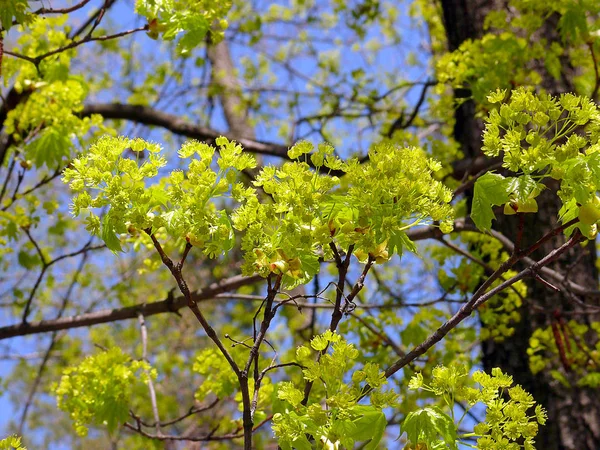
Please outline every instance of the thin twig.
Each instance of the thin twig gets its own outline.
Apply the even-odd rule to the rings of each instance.
[[[198,407],[193,406],[183,415],[171,420],[158,423],[160,427],[166,427],[181,422],[187,418],[197,414],[211,409],[217,405],[221,401],[217,398],[207,405],[206,406]],[[131,411],[130,410],[130,414],[135,420],[140,422],[143,426],[151,428],[156,428],[157,424],[156,422],[150,423],[145,422]]]
[[[155,422],[156,433],[158,437],[162,434],[160,426],[160,421],[155,388],[150,372],[146,367],[143,370],[146,376],[150,397],[151,405]],[[146,323],[143,314],[139,312],[138,317],[138,321],[140,325],[142,344],[142,358],[144,362],[149,363],[147,352],[147,340],[148,342]]]
[[[239,430],[235,432],[220,436],[214,436],[212,431],[206,435],[202,436],[190,436],[168,435],[159,436],[148,433],[142,430],[140,426],[135,426],[129,423],[125,423],[124,426],[129,429],[140,434],[145,437],[152,439],[163,441],[182,441],[197,442],[220,441],[227,441],[235,439],[243,438],[245,434],[240,434]],[[272,419],[273,415],[271,414],[252,429],[252,432],[256,431],[267,423]]]
[[[48,269],[56,263],[64,259],[79,255],[86,252],[105,248],[104,244],[96,246],[90,246],[91,241],[84,245],[81,249],[58,257],[49,261],[44,258],[38,245],[34,244],[40,253],[40,257],[42,258],[42,268],[31,290],[25,306],[22,318],[22,325],[26,327],[27,325],[27,321],[33,299]],[[28,237],[32,238],[28,231],[27,233]]]
[[[40,62],[49,57],[77,47],[88,42],[99,41],[105,41],[118,38],[142,31],[147,31],[149,28],[149,24],[144,25],[144,26],[124,31],[110,35],[99,36],[93,37],[89,35],[78,41],[75,41],[61,47],[35,57],[31,57],[18,53],[5,50],[4,54],[11,56],[30,62],[37,67],[39,66]]]
[[[559,256],[582,240],[582,235],[576,231],[574,234],[567,242],[551,252],[535,264],[526,268],[510,279],[505,281],[494,288],[486,292],[486,289],[492,284],[486,281],[482,286],[486,285],[484,289],[480,288],[476,292],[468,302],[459,309],[455,314],[424,341],[403,357],[398,360],[385,370],[385,374],[388,378],[418,357],[426,352],[430,348],[446,336],[446,335],[480,306],[495,295],[523,278],[534,275],[538,269],[556,260]],[[508,269],[503,264],[488,280],[492,279],[495,280]],[[362,398],[372,390],[369,386],[363,391]]]
[[[22,435],[30,406],[42,380],[42,376],[49,361],[52,353],[59,339],[58,331],[53,331],[50,342],[45,352],[34,381],[26,401],[21,417],[18,428],[18,434]],[[78,281],[79,277],[85,266],[85,264],[89,254],[85,252],[77,269],[74,274],[70,284],[64,296],[56,318],[60,319],[65,311],[73,291]],[[91,245],[91,240],[87,243]]]

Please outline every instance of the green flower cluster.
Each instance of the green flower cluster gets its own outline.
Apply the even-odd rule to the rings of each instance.
[[[192,367],[192,371],[201,375],[203,379],[198,388],[195,394],[196,400],[200,401],[205,400],[207,396],[211,394],[220,399],[227,397],[235,392],[239,385],[238,379],[236,375],[231,369],[230,365],[220,351],[211,347],[200,352],[196,358]]]
[[[178,153],[181,158],[192,158],[186,172],[177,169],[154,185],[148,183],[167,162],[159,154],[160,146],[138,139],[107,137],[102,138],[64,172],[64,179],[75,193],[72,209],[74,215],[87,214],[87,229],[102,238],[112,251],[122,250],[117,234],[165,231],[177,240],[183,238],[212,258],[232,249],[235,243],[234,229],[242,232],[241,248],[244,252],[243,274],[257,273],[265,277],[272,273],[283,275],[283,287],[290,288],[308,281],[319,271],[319,260],[331,258],[333,245],[347,252],[352,246],[361,261],[370,255],[378,264],[406,248],[414,251],[414,246],[405,233],[405,229],[424,222],[438,221],[443,232],[452,231],[453,210],[450,205],[451,191],[432,177],[440,165],[427,157],[422,150],[398,148],[390,144],[375,146],[369,153],[370,161],[361,165],[356,158],[346,163],[333,155],[333,147],[322,143],[309,157],[319,171],[298,160],[285,163],[281,168],[265,167],[257,174],[254,184],[262,193],[237,181],[237,174],[256,165],[254,157],[243,152],[241,146],[222,137],[216,140],[219,157],[215,159],[215,147],[195,141],[186,142]],[[313,151],[313,145],[301,141],[289,150],[290,157],[298,159]],[[139,155],[145,149],[150,156],[140,164],[139,157],[132,159],[127,154]],[[343,177],[320,174],[326,168],[344,173]],[[103,219],[93,210],[106,209]],[[226,202],[216,203],[217,198],[226,198]],[[239,206],[229,213],[236,202]]]
[[[483,137],[483,152],[489,156],[498,156],[502,152],[504,167],[514,172],[521,171],[527,175],[546,168],[552,169],[580,155],[580,150],[592,146],[594,151],[598,150],[597,146],[600,135],[600,113],[592,100],[572,94],[563,94],[559,97],[554,97],[547,94],[535,94],[529,90],[521,88],[512,91],[509,99],[505,102],[506,90],[498,90],[487,97],[491,104],[500,104],[499,108],[492,109],[485,120],[486,125]],[[589,134],[575,133],[581,129]]]
[[[64,370],[60,381],[53,389],[56,395],[59,409],[68,412],[73,421],[76,432],[82,437],[88,434],[87,424],[106,425],[109,431],[113,431],[128,418],[131,397],[134,385],[144,376],[144,371],[149,370],[150,376],[155,377],[156,373],[146,362],[133,360],[118,347],[114,347],[96,355],[87,357],[77,366],[70,367]]]
[[[218,170],[211,168],[215,148],[196,141],[187,142],[178,153],[181,158],[197,157],[190,162],[187,173],[175,170],[158,184],[147,186],[146,181],[155,177],[167,161],[159,154],[161,146],[138,139],[117,138],[106,136],[93,145],[87,154],[75,160],[70,168],[65,170],[63,179],[75,193],[72,210],[75,217],[87,211],[87,228],[91,233],[100,235],[110,249],[114,251],[121,251],[120,241],[116,234],[128,233],[134,234],[142,230],[155,231],[164,227],[171,236],[187,239],[192,244],[202,248],[206,254],[213,257],[231,249],[233,245],[233,231],[226,212],[218,209],[213,200],[229,192],[239,200],[253,194],[235,181],[237,172],[255,166],[254,157],[243,153],[240,146],[223,138],[216,139],[220,155],[217,161]],[[124,156],[128,150],[135,155],[147,150],[149,157],[140,164],[138,156],[135,160]],[[91,210],[111,206],[102,219]],[[89,189],[97,191],[97,196],[91,197]]]
[[[359,353],[355,346],[343,340],[340,335],[328,331],[312,339],[310,345],[300,346],[296,352],[297,362],[305,367],[303,371],[305,380],[318,383],[325,392],[326,404],[311,403],[304,407],[302,403],[305,394],[290,382],[278,383],[277,397],[284,402],[284,411],[273,415],[273,430],[282,449],[309,449],[313,448],[307,436],[312,436],[326,448],[353,448],[355,443],[361,441],[368,441],[363,449],[375,449],[383,436],[387,422],[383,409],[396,403],[397,395],[390,390],[383,390],[386,380],[376,364],[367,363],[363,368],[352,372],[352,383],[345,383],[344,378],[355,366]],[[358,402],[366,383],[375,390],[370,395],[371,405],[359,405]],[[319,360],[315,362],[315,352],[321,353]]]
[[[396,252],[401,253],[407,239],[403,231],[429,219],[440,223],[441,230],[446,234],[453,230],[453,208],[448,204],[452,198],[452,192],[432,175],[442,167],[439,163],[427,157],[421,148],[398,148],[388,142],[373,146],[369,153],[369,164],[359,164],[354,160],[347,169],[348,190],[345,196],[345,206],[355,212],[355,231],[339,239],[342,248],[349,244],[353,244],[366,253],[372,252],[383,242],[387,242],[392,253]],[[334,215],[334,220],[343,221],[344,214]],[[369,233],[360,233],[361,230],[369,230]]]
[[[551,179],[558,180],[560,185],[558,195],[563,205],[560,211],[560,219],[564,223],[579,216],[580,222],[576,225],[587,238],[593,238],[597,232],[596,222],[600,219],[600,200],[595,196],[600,187],[600,112],[595,104],[588,98],[566,93],[557,98],[546,94],[536,94],[524,88],[513,90],[509,99],[505,101],[506,91],[498,90],[487,97],[491,104],[501,104],[498,108],[492,110],[486,119],[482,151],[490,157],[502,156],[504,167],[518,175],[514,177],[505,177],[499,174],[487,173],[475,182],[472,217],[479,229],[489,229],[493,218],[492,205],[504,205],[505,214],[537,212],[537,197]]]
[[[600,322],[593,322],[589,324],[579,323],[574,320],[564,321],[557,319],[555,323],[549,327],[536,329],[529,340],[530,347],[527,351],[529,358],[529,365],[532,373],[536,374],[544,370],[548,370],[551,376],[566,386],[575,385],[596,388],[600,387],[600,335]],[[589,344],[591,336],[595,336],[595,345]]]
[[[210,34],[212,42],[217,42],[223,39],[224,32],[229,25],[225,17],[232,5],[232,0],[137,0],[135,6],[135,12],[147,18],[149,25],[148,35],[155,40],[161,35],[164,40],[172,40],[182,33],[177,45],[177,50],[183,55],[187,55],[192,49],[205,42],[206,35]]]
[[[430,449],[447,448],[458,450],[458,444],[462,439],[477,437],[477,449],[488,450],[534,450],[535,438],[538,432],[538,426],[546,422],[546,413],[540,405],[536,406],[532,396],[517,385],[513,386],[513,379],[498,368],[492,369],[491,375],[476,370],[470,378],[466,369],[460,366],[438,366],[433,370],[431,384],[427,385],[420,373],[414,376],[409,383],[409,389],[422,389],[442,398],[449,410],[450,416],[437,406],[427,407],[415,412],[408,414],[402,426],[402,431],[407,433],[409,448],[422,442]],[[460,435],[458,430],[471,407],[479,403],[486,407],[486,420],[474,426],[473,432]],[[455,402],[465,400],[469,406],[459,420],[455,423],[454,410]],[[534,407],[533,413],[528,412]]]
[[[0,440],[0,450],[28,450],[23,445],[22,447],[21,438],[15,435]]]
[[[285,162],[281,168],[265,167],[258,175],[254,184],[271,197],[273,201],[263,202],[256,195],[235,211],[232,218],[235,228],[245,233],[242,239],[242,249],[245,253],[245,263],[243,270],[245,274],[258,273],[265,276],[271,273],[279,273],[284,275],[283,284],[288,287],[308,282],[319,270],[319,259],[329,250],[328,245],[332,240],[331,233],[323,206],[331,190],[341,181],[337,177],[324,175],[312,170],[306,162]],[[341,161],[331,156],[333,148],[322,143],[317,152],[312,155],[313,163],[318,162],[318,157],[329,158],[327,164],[343,165]],[[289,157],[297,158],[313,149],[312,145],[306,142],[302,142],[289,149]]]

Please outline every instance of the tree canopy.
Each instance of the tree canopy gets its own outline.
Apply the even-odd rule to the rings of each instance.
[[[600,3],[593,1],[464,0],[247,2],[235,0],[101,0],[45,1],[0,0],[0,281],[3,432],[0,448],[198,449],[203,448],[361,449],[600,449],[600,310],[596,245],[600,216],[600,65]]]

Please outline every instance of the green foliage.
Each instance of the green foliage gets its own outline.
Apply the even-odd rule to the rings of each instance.
[[[69,79],[75,77],[69,73],[74,51],[68,50],[46,58],[36,67],[32,62],[21,59],[12,58],[3,60],[2,73],[2,80],[5,86],[9,86],[10,81],[14,81],[14,86],[17,91],[23,91],[32,90],[37,87],[36,83],[42,81],[48,83]],[[36,16],[27,27],[27,32],[21,33],[16,40],[15,50],[27,57],[34,58],[41,54],[61,48],[71,43],[65,28],[68,17],[63,15],[44,19]]]
[[[83,101],[86,96],[86,85],[76,78],[48,83],[37,83],[34,92],[29,96],[28,100],[9,112],[5,125],[6,132],[13,134],[17,143],[25,143],[24,158],[39,167],[46,166],[53,169],[70,158],[77,143],[76,137],[86,135],[93,126],[100,126],[102,118],[98,115],[84,118],[79,117],[77,113],[83,109]]]
[[[158,169],[166,164],[166,160],[158,155],[160,148],[157,144],[153,144],[140,140],[131,140],[123,138],[114,138],[106,136],[91,147],[89,154],[73,161],[72,166],[64,171],[64,181],[70,183],[71,189],[77,193],[73,201],[73,214],[77,216],[91,208],[100,208],[110,205],[110,209],[101,221],[97,215],[90,211],[86,219],[88,232],[101,236],[110,250],[121,251],[121,244],[114,232],[125,233],[130,226],[134,229],[143,229],[152,228],[154,219],[153,209],[165,201],[164,191],[157,187],[150,189],[145,187],[144,178],[152,178],[158,174]],[[122,155],[129,147],[136,155],[145,150],[149,151],[149,158],[140,165],[134,160],[122,157]],[[94,198],[85,190],[87,186],[100,192]]]
[[[537,374],[546,370],[554,379],[567,386],[575,385],[596,388],[600,387],[600,331],[600,322],[592,322],[588,325],[574,320],[565,321],[559,317],[551,326],[534,330],[529,342],[530,347],[527,352],[529,357],[529,366],[533,374]]]
[[[236,391],[239,386],[237,377],[224,357],[217,349],[207,348],[197,356],[192,368],[193,372],[197,373],[203,376],[203,381],[199,386],[195,394],[195,398],[200,401],[205,400],[207,396],[214,395],[220,399],[228,397]]]
[[[209,34],[213,43],[221,40],[228,25],[225,17],[231,6],[231,0],[137,0],[135,8],[137,13],[147,18],[149,25],[148,35],[155,40],[161,35],[164,40],[173,40],[180,34],[182,34],[177,43],[177,49],[183,55],[187,55],[195,48],[204,42],[206,35]]]
[[[70,74],[73,51],[64,51],[42,60],[37,67],[30,62],[20,59],[9,59],[3,63],[2,74],[6,86],[9,80],[13,81],[15,90],[24,96],[24,100],[9,110],[4,125],[4,131],[14,139],[16,152],[23,163],[23,167],[46,167],[53,170],[62,165],[72,157],[76,148],[85,142],[85,136],[97,127],[106,133],[109,129],[102,126],[102,117],[96,114],[89,117],[80,117],[84,101],[89,92],[89,87],[82,77]],[[43,19],[37,17],[31,21],[27,33],[22,33],[17,40],[16,50],[25,56],[32,58],[72,43],[64,27],[67,17],[60,16],[55,18]]]
[[[26,447],[22,446],[21,441],[21,437],[14,435],[0,440],[0,450],[27,450]]]
[[[503,32],[498,35],[489,33],[478,40],[467,40],[454,52],[444,54],[437,62],[436,67],[437,76],[441,83],[449,83],[453,86],[469,88],[473,97],[479,102],[485,102],[486,95],[492,90],[499,88],[508,88],[512,85],[535,85],[539,83],[541,78],[537,72],[527,68],[527,62],[542,56],[547,51],[540,41],[532,42],[527,38],[508,32]],[[445,88],[442,84],[437,88],[438,92]]]
[[[506,89],[516,86],[538,87],[542,79],[561,80],[564,62],[567,58],[574,67],[585,67],[578,76],[573,77],[574,84],[580,88],[579,93],[592,93],[595,81],[593,76],[595,57],[590,58],[590,53],[600,42],[598,38],[599,22],[588,19],[597,15],[600,9],[597,2],[591,1],[563,0],[555,2],[539,2],[527,0],[510,0],[510,10],[492,10],[485,19],[484,28],[487,32],[479,39],[471,39],[464,41],[456,51],[442,54],[436,65],[438,79],[453,86],[468,88],[476,101],[481,105],[486,105],[486,93],[497,88]],[[558,25],[561,41],[548,41],[543,35],[547,29]],[[548,17],[557,17],[557,25],[548,21]],[[441,84],[437,91],[442,92],[444,88]]]
[[[423,408],[417,411],[407,414],[402,427],[402,431],[407,433],[407,439],[413,443],[422,443],[426,444],[428,449],[445,449],[458,450],[457,439],[457,428],[452,418],[445,413],[437,406]]]
[[[13,25],[13,19],[18,25],[32,20],[32,16],[29,12],[29,5],[27,0],[0,0],[0,26],[4,31],[8,31]]]
[[[402,426],[402,431],[407,433],[409,443],[406,448],[411,448],[422,443],[429,449],[458,449],[458,443],[465,438],[477,437],[477,449],[488,450],[516,450],[520,449],[533,450],[539,425],[543,425],[546,420],[546,413],[540,405],[536,406],[532,396],[526,392],[518,385],[513,386],[512,377],[505,374],[498,368],[492,369],[492,375],[477,370],[470,377],[464,367],[455,365],[450,367],[438,366],[433,370],[431,384],[426,384],[421,374],[415,375],[410,381],[409,387],[430,392],[436,396],[443,398],[449,413],[444,412],[440,407],[426,407],[408,414]],[[458,429],[470,409],[478,403],[485,405],[486,415],[485,421],[474,426],[472,433],[459,434]],[[468,406],[463,405],[464,413],[456,422],[454,414],[456,402],[466,402]]]
[[[180,158],[198,157],[190,162],[187,174],[177,169],[157,185],[146,186],[146,180],[156,177],[160,168],[166,164],[166,160],[159,154],[161,146],[138,139],[115,138],[106,136],[91,147],[90,152],[74,161],[71,168],[64,170],[64,181],[69,182],[72,190],[77,193],[73,201],[73,213],[75,217],[87,211],[87,230],[100,236],[112,251],[121,251],[121,244],[115,233],[136,233],[143,230],[156,231],[164,227],[174,238],[184,238],[194,245],[202,248],[207,255],[213,257],[231,249],[233,231],[226,212],[218,209],[213,200],[229,193],[242,200],[254,192],[235,182],[237,172],[254,166],[255,162],[252,156],[242,153],[241,147],[223,138],[216,139],[220,152],[216,162],[219,169],[215,171],[211,168],[215,148],[193,140],[183,145],[179,153]],[[102,219],[89,209],[96,209],[111,206]],[[149,158],[139,165],[139,153],[148,150]],[[136,160],[122,156],[127,150],[136,155]],[[95,189],[99,194],[93,198],[85,188]]]
[[[60,381],[54,388],[59,409],[69,413],[78,436],[87,436],[89,424],[106,425],[111,433],[129,417],[129,409],[132,390],[135,384],[145,377],[145,371],[150,369],[150,376],[156,377],[156,373],[146,362],[133,360],[117,347],[113,347],[96,355],[87,357],[77,366],[66,368]]]
[[[591,38],[590,33],[597,29],[598,24],[593,22],[589,23],[586,17],[588,15],[592,16],[600,11],[599,5],[593,1],[562,0],[550,3],[543,3],[527,0],[512,0],[511,3],[520,10],[523,14],[520,20],[523,27],[533,31],[539,27],[541,22],[540,18],[553,14],[559,14],[558,26],[563,42],[580,43]]]
[[[461,147],[451,137],[454,130],[455,93],[474,100],[478,117],[486,117],[484,150],[487,156],[502,158],[506,173],[485,172],[475,183],[471,217],[481,230],[491,230],[496,206],[504,207],[504,214],[536,213],[538,195],[545,189],[560,184],[561,222],[579,218],[577,226],[590,239],[595,235],[600,220],[600,123],[597,107],[590,99],[570,94],[553,99],[538,86],[548,86],[553,79],[571,82],[566,63],[577,70],[573,85],[577,92],[596,97],[596,55],[600,54],[598,2],[510,0],[507,10],[494,11],[486,17],[482,39],[467,40],[456,51],[447,54],[447,36],[439,5],[426,0],[410,1],[410,22],[428,26],[434,63],[417,54],[407,55],[407,64],[430,72],[436,81],[429,91],[421,83],[402,79],[401,73],[382,52],[400,41],[401,7],[377,0],[319,2],[296,0],[284,4],[221,0],[135,0],[149,37],[167,42],[141,44],[127,30],[119,39],[104,39],[126,22],[109,8],[76,33],[86,8],[71,17],[53,12],[29,13],[28,1],[0,0],[0,24],[6,52],[2,60],[2,80],[9,102],[2,131],[10,136],[4,168],[10,169],[0,195],[0,263],[29,273],[42,267],[44,256],[67,254],[82,237],[75,223],[62,217],[64,193],[41,190],[65,166],[64,180],[74,192],[72,214],[84,217],[88,230],[114,252],[134,250],[118,256],[122,263],[73,278],[73,289],[98,296],[111,307],[164,300],[168,271],[156,271],[162,265],[149,235],[159,240],[169,256],[190,243],[194,250],[186,258],[185,277],[191,289],[202,288],[231,275],[283,275],[279,293],[275,296],[276,325],[269,329],[255,365],[248,373],[255,448],[272,436],[262,425],[273,414],[273,429],[282,448],[378,448],[393,411],[394,423],[403,417],[410,448],[455,448],[477,437],[480,449],[531,448],[543,411],[501,371],[467,376],[468,368],[434,367],[437,364],[463,363],[472,368],[472,351],[478,340],[507,338],[513,335],[526,289],[523,280],[491,299],[477,311],[482,327],[467,319],[437,346],[403,368],[403,375],[390,378],[392,391],[380,370],[423,341],[456,311],[451,303],[464,302],[489,273],[509,257],[498,241],[483,232],[445,236],[485,264],[420,243],[417,270],[406,256],[401,264],[371,267],[363,290],[342,308],[347,315],[337,329],[347,340],[328,332],[299,347],[291,365],[277,363],[312,336],[330,317],[320,308],[300,315],[314,283],[314,292],[342,272],[331,260],[383,263],[416,247],[407,230],[418,225],[431,225],[449,234],[454,218],[466,215],[465,200],[451,206],[452,190],[468,180],[451,180]],[[160,383],[158,414],[164,424],[175,418],[175,426],[164,426],[162,432],[171,433],[193,422],[216,437],[241,435],[243,409],[239,380],[219,350],[184,315],[182,318],[156,316],[163,336],[151,344],[157,367],[169,382]],[[148,364],[132,361],[112,345],[137,342],[140,334],[129,327],[96,327],[89,337],[112,349],[72,365],[82,352],[81,336],[68,339],[60,333],[44,378],[56,379],[61,365],[70,365],[55,391],[61,409],[68,413],[80,437],[91,427],[115,431],[131,409],[149,424],[154,411],[133,394],[144,386],[135,379]],[[166,160],[158,144],[145,140],[106,136],[96,141],[99,132],[116,135],[97,116],[82,118],[83,105],[96,99],[142,105],[172,114],[184,114],[192,122],[212,127],[215,100],[240,99],[235,112],[257,126],[257,138],[277,132],[285,143],[310,130],[308,136],[331,141],[317,146],[298,141],[287,153],[291,161],[262,168],[241,146],[221,136],[212,145],[190,140],[179,148],[179,160]],[[560,368],[560,350],[551,327],[536,331],[529,350],[532,371],[548,370],[562,384],[599,387],[597,324],[569,323],[568,369]],[[236,342],[229,351],[242,369],[247,357],[259,286],[245,286],[231,297],[201,303],[202,312],[219,335]],[[29,291],[33,315],[45,318],[48,307],[61,314],[76,314],[98,305],[95,300],[74,305],[55,288],[67,289],[62,263],[43,269],[37,293],[27,275],[15,282],[13,304],[6,305],[20,314]],[[211,73],[202,55],[203,46],[220,42],[229,21],[234,24],[232,73]],[[488,418],[470,433],[459,431],[457,402],[486,407]],[[134,449],[149,448],[143,435],[118,436],[119,445]],[[45,413],[43,400],[36,397],[27,425],[33,430]],[[28,388],[33,381],[33,364],[22,363],[14,374]],[[559,21],[561,40],[546,43],[548,16]],[[328,302],[345,287],[330,283],[314,302]],[[105,448],[94,439],[107,433],[90,432],[83,447]],[[429,280],[430,269],[439,270],[443,297]],[[146,131],[169,147],[174,135],[161,135],[155,127]],[[204,415],[190,412],[217,399],[216,409]],[[352,284],[363,268],[350,265],[345,283]],[[411,386],[423,388],[407,394],[405,380],[418,370]],[[270,363],[255,398],[255,378]],[[424,87],[421,101],[412,114],[416,90]],[[47,426],[61,440],[65,426]],[[491,289],[517,272],[505,271]],[[306,382],[315,384],[305,407]],[[358,404],[367,385],[375,389]],[[127,129],[120,119],[114,125],[120,133]],[[89,148],[72,161],[75,149]],[[371,149],[354,159],[355,149]],[[231,441],[209,445],[227,449]],[[542,92],[514,88],[525,84]],[[239,79],[232,88],[220,82]]]
[[[356,255],[361,259],[371,255],[378,262],[386,262],[391,253],[402,253],[402,249],[416,250],[405,234],[406,229],[432,219],[440,222],[441,231],[449,232],[452,228],[451,192],[431,175],[440,166],[418,149],[401,149],[388,144],[373,147],[370,153],[370,164],[359,164],[357,160],[345,163],[333,156],[333,148],[323,143],[310,157],[314,166],[346,171],[343,184],[337,176],[320,175],[305,163],[297,161],[285,163],[280,169],[265,166],[257,176],[254,185],[270,196],[271,200],[262,200],[255,190],[235,181],[239,172],[255,166],[255,158],[242,151],[241,146],[222,137],[216,140],[220,153],[216,161],[217,170],[213,170],[215,147],[191,140],[178,151],[181,158],[198,157],[190,162],[187,172],[176,170],[157,184],[148,186],[146,180],[154,178],[167,161],[159,155],[160,146],[138,139],[106,137],[101,139],[64,171],[64,179],[75,193],[72,210],[75,216],[87,213],[87,230],[100,236],[112,251],[121,251],[121,244],[117,234],[145,231],[154,232],[164,228],[171,237],[185,239],[211,257],[230,251],[234,245],[233,228],[243,232],[242,243],[245,259],[243,274],[257,273],[265,277],[270,273],[284,274],[284,287],[290,288],[309,281],[319,270],[319,258],[331,256],[331,243],[346,249],[354,245]],[[312,145],[302,141],[290,149],[290,157],[297,158],[312,151]],[[231,215],[214,201],[221,197],[227,197],[241,204]],[[145,150],[149,151],[149,158],[141,164],[123,155],[128,151],[137,154]],[[91,210],[109,207],[102,220]],[[99,193],[92,198],[88,190]]]
[[[560,181],[558,195],[563,205],[560,213],[563,223],[580,215],[585,219],[576,225],[587,238],[593,238],[597,232],[595,221],[581,206],[596,202],[596,193],[600,187],[600,112],[591,100],[571,94],[564,94],[557,98],[544,94],[537,95],[526,89],[519,88],[513,91],[507,101],[503,102],[506,91],[497,91],[488,97],[491,104],[501,103],[500,107],[491,111],[486,119],[482,151],[490,157],[502,156],[504,167],[518,175],[514,177],[505,177],[499,174],[487,173],[476,181],[473,200],[472,219],[481,230],[488,230],[494,217],[492,206],[505,204],[504,214],[537,212],[537,203],[535,199],[545,187],[544,181],[550,178]]]
[[[377,365],[368,363],[361,368],[352,372],[351,383],[345,381],[346,375],[354,369],[359,352],[355,347],[344,340],[340,335],[328,331],[311,339],[310,345],[299,346],[296,352],[297,362],[304,366],[303,372],[305,380],[319,384],[325,391],[325,405],[321,401],[309,402],[305,407],[302,403],[305,394],[291,382],[282,382],[277,385],[277,397],[284,402],[286,411],[273,415],[273,430],[282,449],[309,449],[313,448],[307,436],[311,436],[325,448],[353,448],[356,442],[367,441],[365,448],[370,450],[375,449],[382,438],[387,422],[383,409],[395,404],[397,396],[393,391],[383,389],[387,381]],[[366,384],[375,389],[370,395],[372,405],[359,405],[358,402]],[[319,358],[315,361],[315,351],[319,354]]]

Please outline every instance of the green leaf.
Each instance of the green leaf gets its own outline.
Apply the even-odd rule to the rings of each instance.
[[[159,186],[153,186],[149,188],[151,196],[153,202],[151,206],[158,205],[167,206],[169,199],[168,193],[165,190],[165,189]]]
[[[299,450],[312,450],[313,447],[306,437],[306,436],[302,435],[295,440],[293,442],[293,447],[289,447]]]
[[[387,420],[384,413],[380,410],[372,406],[361,406],[363,405],[352,408],[352,412],[360,414],[360,418],[354,420],[354,424],[356,425],[356,431],[350,435],[356,441],[365,441],[370,439],[370,442],[366,446],[362,447],[366,450],[372,450],[376,449],[383,436],[387,424]]]
[[[279,389],[277,393],[278,398],[286,401],[292,405],[293,407],[297,407],[302,401],[304,397],[304,393],[294,387],[293,383],[289,382],[283,382],[279,384]]]
[[[410,240],[405,232],[401,231],[394,231],[391,236],[388,242],[389,248],[392,254],[397,254],[400,256],[402,256],[404,248],[414,253],[417,253],[417,248],[413,241]]]
[[[481,230],[489,230],[491,227],[491,223],[495,218],[492,207],[503,204],[509,201],[509,188],[512,178],[506,178],[501,175],[492,173],[486,173],[475,182],[471,213],[471,217],[477,227]]]
[[[18,263],[24,268],[28,270],[32,269],[40,263],[40,257],[36,254],[33,255],[24,250],[20,250],[18,253]]]
[[[102,223],[101,234],[101,238],[105,243],[108,249],[110,249],[113,253],[122,252],[121,242],[119,238],[115,232],[114,225],[109,214],[106,214],[103,219]]]
[[[13,26],[13,17],[17,23],[23,23],[29,18],[29,6],[27,0],[0,0],[0,26],[7,31]]]
[[[437,446],[440,436],[450,450],[458,450],[457,442],[457,429],[452,418],[445,413],[437,406],[430,406],[408,414],[401,428],[402,432],[406,432],[410,442],[414,444],[421,442],[427,443],[428,448],[433,448]]]
[[[588,34],[588,30],[586,12],[584,8],[578,6],[567,8],[567,10],[562,14],[558,24],[560,30],[561,36],[563,40],[572,39],[576,39],[580,33],[584,36]]]
[[[550,375],[556,380],[562,384],[563,386],[567,388],[571,388],[571,384],[567,378],[564,374],[557,370],[550,370]]]

